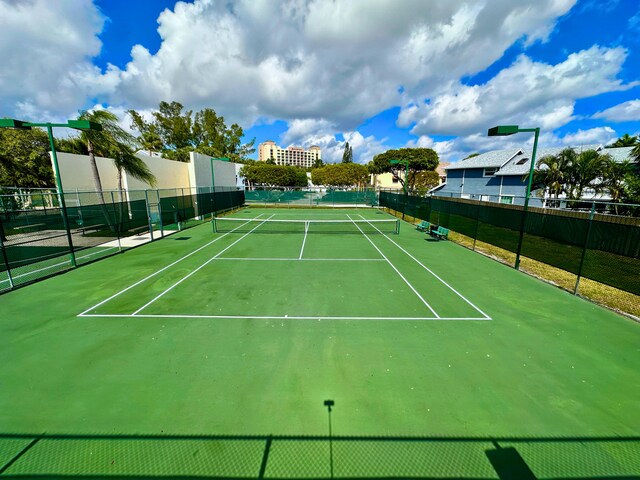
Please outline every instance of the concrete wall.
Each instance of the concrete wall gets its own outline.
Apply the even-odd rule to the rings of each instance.
[[[236,171],[236,163],[217,160],[211,160],[212,157],[193,152],[190,153],[189,174],[190,182],[193,187],[212,187],[212,162],[213,166],[216,187],[236,188],[237,184]]]
[[[57,156],[64,191],[83,190],[94,191],[95,187],[88,156],[58,152]],[[143,160],[156,177],[157,183],[156,188],[190,188],[188,169],[189,164],[156,157],[152,157],[138,152],[137,156]],[[103,190],[114,190],[118,189],[117,180],[117,171],[111,158],[96,157],[96,162],[100,176]],[[151,188],[149,185],[123,173],[123,185],[126,190],[137,190]]]

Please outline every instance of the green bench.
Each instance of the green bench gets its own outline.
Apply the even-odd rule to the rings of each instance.
[[[441,226],[439,226],[435,229],[431,230],[430,235],[431,233],[431,236],[438,239],[438,240],[443,239],[443,240],[448,238],[449,229],[448,231],[448,229]]]
[[[430,222],[424,221],[423,221],[416,225],[416,228],[418,231],[429,232],[431,228],[431,226]]]

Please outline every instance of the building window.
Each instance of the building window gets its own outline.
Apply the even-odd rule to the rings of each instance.
[[[490,177],[494,176],[498,169],[497,167],[491,167],[487,168],[484,168],[483,175],[485,177]]]
[[[520,160],[515,164],[518,165],[522,165],[526,163],[528,160],[529,162],[529,158],[524,158]]]
[[[507,196],[502,195],[501,197],[500,195],[500,203],[512,205],[510,204],[513,204],[514,196],[510,195],[512,196],[507,195]]]

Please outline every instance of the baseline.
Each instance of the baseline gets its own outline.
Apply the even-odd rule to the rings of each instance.
[[[483,317],[395,317],[373,316],[268,316],[246,315],[205,315],[141,314],[82,314],[81,317],[108,318],[172,318],[177,319],[181,318],[190,319],[245,319],[268,320],[373,320],[394,320],[417,321],[486,321],[492,319]]]
[[[486,320],[491,320],[491,317],[489,316],[445,281],[405,249],[384,233],[379,230],[376,226],[368,222],[381,234],[412,259],[452,291],[462,299],[473,308],[484,316]],[[368,220],[363,217],[360,214],[360,216],[364,220]]]
[[[84,316],[88,312],[104,304],[131,289],[164,271],[207,247],[223,238],[233,232],[233,230],[218,237],[204,245],[182,257],[168,265],[118,292],[104,300],[81,312],[78,316]],[[261,212],[256,219],[257,219],[263,215]],[[245,225],[246,224],[241,224],[236,229]]]

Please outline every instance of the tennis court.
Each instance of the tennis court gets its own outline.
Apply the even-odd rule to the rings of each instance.
[[[376,209],[276,209],[245,207],[213,224],[206,223],[103,260],[0,296],[0,476],[49,475],[118,475],[141,479],[161,475],[242,478],[507,478],[497,464],[528,465],[533,478],[640,478],[640,454],[640,331],[639,324],[448,241],[434,241],[410,225]],[[335,400],[330,418],[323,401]]]

